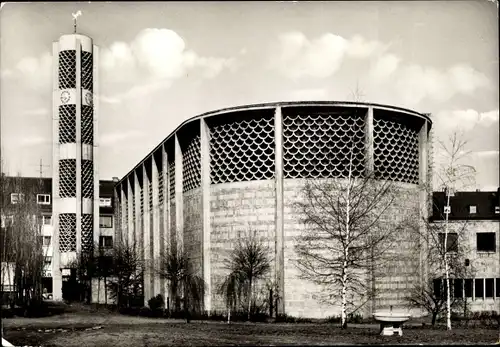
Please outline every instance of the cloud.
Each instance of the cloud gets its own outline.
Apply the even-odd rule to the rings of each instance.
[[[121,100],[119,98],[106,96],[107,95],[100,95],[98,100],[104,103],[111,104],[117,104],[121,103]]]
[[[45,108],[41,108],[37,109],[33,109],[24,111],[23,114],[29,116],[41,116],[49,114],[49,110],[48,110]]]
[[[378,58],[372,66],[369,73],[371,78],[378,81],[381,81],[386,79],[394,73],[398,69],[401,59],[397,56],[393,54],[383,54]]]
[[[324,78],[331,76],[339,69],[346,56],[354,58],[367,58],[381,53],[387,47],[378,41],[370,41],[358,35],[350,39],[331,33],[326,33],[316,38],[310,40],[301,32],[296,31],[285,33],[279,36],[277,48],[273,53],[270,63],[270,67],[276,70],[283,75],[292,79],[297,79],[305,77]]]
[[[464,131],[469,131],[473,129],[477,126],[487,127],[491,126],[499,121],[499,109],[481,113],[472,109],[468,109],[466,110],[453,110],[441,111],[432,117],[434,121],[436,128],[444,132],[459,128]]]
[[[118,132],[102,134],[100,137],[100,145],[107,146],[113,145],[119,142],[126,141],[124,140],[136,139],[144,136],[144,133],[143,133],[139,131],[127,131],[125,132]]]
[[[108,98],[115,99],[121,99],[134,96],[135,92],[142,91],[146,92],[163,88],[168,88],[174,80],[188,76],[193,76],[203,78],[214,78],[225,69],[234,67],[234,58],[205,57],[198,54],[192,50],[188,50],[184,41],[176,32],[168,29],[159,29],[149,28],[141,31],[130,43],[120,42],[115,42],[107,48],[103,48],[101,55],[103,71],[102,76],[108,83],[118,85],[124,83],[129,85],[127,92],[122,91]]]

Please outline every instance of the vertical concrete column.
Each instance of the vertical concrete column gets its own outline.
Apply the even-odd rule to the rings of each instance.
[[[99,230],[100,201],[99,170],[99,141],[98,122],[100,109],[99,86],[99,47],[93,44],[93,95],[94,95],[92,103],[93,103],[93,167],[94,174],[93,178],[94,182],[93,211],[93,240],[94,244],[98,244],[100,235]],[[114,220],[112,225],[115,225]]]
[[[129,246],[130,246],[134,245],[135,241],[135,233],[133,219],[133,206],[135,198],[135,195],[133,191],[132,186],[130,182],[130,176],[125,177],[126,181],[126,182],[128,194],[127,204],[128,214],[128,218],[127,222],[128,228],[128,238]]]
[[[374,170],[374,150],[373,139],[374,135],[373,133],[374,129],[373,122],[373,107],[368,107],[367,113],[365,117],[365,171],[366,175],[372,174]]]
[[[144,225],[143,234],[143,241],[142,245],[144,266],[145,266],[144,277],[144,298],[145,306],[147,306],[147,302],[151,297],[151,261],[150,252],[151,248],[150,239],[150,227],[151,229],[150,220],[150,213],[151,213],[149,205],[149,178],[147,174],[146,161],[141,165],[143,174],[143,196],[144,212],[143,216],[144,220],[143,227]]]
[[[419,281],[420,285],[427,282],[428,278],[428,263],[424,258],[427,252],[427,247],[423,246],[426,244],[426,224],[425,222],[428,218],[428,204],[429,188],[427,180],[428,178],[428,123],[426,119],[424,122],[419,132],[419,199],[419,232],[420,236],[419,240],[421,245],[419,253]]]
[[[160,227],[159,184],[158,178],[159,176],[158,167],[155,158],[154,153],[152,156],[152,161],[151,165],[152,171],[151,177],[152,181],[153,220],[153,224],[152,228],[153,234],[153,258],[151,272],[152,270],[153,282],[153,296],[160,294],[160,280],[159,275],[157,269],[157,265],[160,260]]]
[[[177,134],[175,134],[175,195],[176,217],[176,236],[177,250],[183,251],[184,247],[183,234],[183,226],[184,222],[183,215],[183,169],[182,152]]]
[[[210,237],[211,233],[210,212],[210,133],[209,129],[203,117],[200,121],[201,149],[201,176],[202,198],[202,222],[203,268],[203,278],[206,286],[204,296],[204,307],[207,312],[211,312],[211,246],[211,241]]]
[[[162,146],[162,160],[163,190],[163,232],[162,239],[163,237],[162,257],[169,251],[170,247],[170,230],[171,226],[170,221],[170,191],[169,176],[168,155],[166,149],[165,150],[166,142]],[[163,295],[166,301],[169,294],[168,283],[162,278],[162,285]]]
[[[126,215],[126,209],[128,208],[128,204],[127,193],[126,195],[125,190],[127,187],[122,180],[120,184],[120,190],[121,200],[120,204],[121,214],[121,226],[120,231],[122,235],[122,239],[124,240],[127,245],[130,245],[130,242],[128,230],[128,225]]]
[[[135,241],[134,246],[137,252],[141,253],[141,235],[142,233],[140,207],[140,184],[139,179],[137,175],[137,171],[136,170],[140,170],[142,168],[137,168],[134,172],[133,175],[135,191],[134,197],[135,211]]]
[[[114,211],[118,214],[117,223],[118,227],[114,229],[114,238],[120,242],[121,243],[123,243],[124,239],[123,234],[121,231],[121,225],[122,221],[121,216],[122,211],[121,206],[120,200],[121,198],[121,183],[118,184],[113,187],[113,193],[114,197],[113,202],[113,207]]]
[[[59,83],[58,79],[59,55],[59,46],[58,42],[53,42],[53,91],[52,134],[53,141],[52,180],[52,204],[53,238],[52,270],[53,292],[53,299],[56,301],[62,301],[62,275],[60,267],[59,234],[59,204],[60,200],[59,193]]]
[[[365,126],[364,130],[365,136],[365,175],[368,177],[374,173],[374,153],[373,136],[374,138],[373,129],[374,129],[373,122],[373,107],[369,106],[366,113],[365,118]],[[376,290],[375,275],[373,265],[370,270],[370,275],[368,279],[368,283],[370,287],[373,294],[373,296]],[[370,306],[366,305],[369,311],[367,315],[371,316],[375,309],[376,297],[372,297],[370,301]]]
[[[285,300],[284,247],[284,213],[283,190],[283,127],[281,107],[276,107],[274,120],[275,128],[275,198],[276,196],[275,208],[275,272],[278,295],[281,299],[278,303],[278,307],[275,308],[277,314],[285,314]]]
[[[81,126],[82,95],[81,76],[81,51],[82,49],[80,40],[75,37],[76,43],[76,206],[76,252],[78,256],[81,252],[82,248],[81,236],[82,228],[82,149]]]

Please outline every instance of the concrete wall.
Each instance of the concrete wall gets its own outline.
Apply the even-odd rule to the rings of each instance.
[[[332,291],[325,291],[319,286],[310,281],[300,278],[300,272],[296,266],[297,257],[294,248],[297,238],[306,228],[300,221],[301,217],[293,207],[294,202],[302,201],[300,195],[305,181],[286,179],[284,183],[284,202],[285,256],[284,262],[285,270],[285,312],[290,315],[306,317],[323,318],[340,314],[340,304],[333,304],[327,297]],[[376,309],[390,306],[404,306],[407,292],[409,287],[414,281],[418,281],[418,256],[412,260],[393,258],[377,269],[376,288],[381,291],[374,303],[374,308],[371,303],[365,304],[365,308],[361,313],[365,315],[369,314],[371,309]],[[409,215],[416,212],[418,217],[419,205],[418,191],[415,185],[405,184],[397,184],[402,190],[402,194],[394,202],[394,206],[386,211],[384,218],[392,219],[397,222],[402,220],[402,216]],[[397,238],[398,247],[395,251],[396,255],[400,252],[404,254],[416,246],[410,229],[405,233],[398,233]],[[334,295],[338,296],[338,291]]]
[[[224,262],[229,256],[239,237],[244,237],[250,232],[256,232],[257,237],[268,247],[272,270],[269,274],[270,280],[274,273],[275,233],[275,198],[274,181],[257,181],[212,185],[210,199],[211,241],[211,249],[210,256],[211,262],[212,310],[225,310],[221,296],[217,294],[217,289],[228,271],[225,269]],[[264,285],[263,280],[260,284],[261,290]]]

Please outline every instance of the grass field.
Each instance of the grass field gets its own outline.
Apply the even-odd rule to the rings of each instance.
[[[75,312],[44,318],[17,318],[3,319],[4,337],[14,345],[47,346],[202,346],[229,345],[333,345],[356,344],[494,344],[498,339],[498,330],[482,328],[457,328],[451,331],[421,327],[408,327],[404,328],[402,337],[379,337],[378,325],[352,325],[346,330],[341,330],[337,325],[329,324],[245,323],[234,323],[193,321],[188,324],[181,320],[159,319],[125,316],[112,313]]]

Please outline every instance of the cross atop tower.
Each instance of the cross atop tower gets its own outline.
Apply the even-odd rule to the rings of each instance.
[[[79,9],[76,13],[72,13],[74,25],[74,32],[76,35],[77,29],[77,18],[82,15],[82,13]]]

